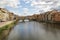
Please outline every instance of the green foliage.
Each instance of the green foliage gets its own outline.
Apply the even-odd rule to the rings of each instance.
[[[14,26],[16,23],[16,21],[14,21],[11,23],[6,25],[1,28],[0,29],[0,36],[4,30],[7,30]]]

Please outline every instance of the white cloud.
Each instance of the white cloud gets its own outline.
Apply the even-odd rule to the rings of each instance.
[[[43,10],[45,12],[49,10],[52,10],[52,8],[55,9],[59,7],[60,5],[60,0],[32,0],[31,5],[33,7],[37,10],[40,11],[38,10]]]
[[[27,8],[23,8],[23,14],[24,16],[29,14],[29,9]]]
[[[33,0],[22,0],[26,3],[29,3]]]
[[[23,8],[23,12],[26,13],[28,12],[28,8]]]
[[[20,3],[19,0],[0,0],[0,7],[2,7],[9,6],[14,8],[18,8]]]
[[[30,15],[34,14],[32,12],[31,14],[28,8],[23,8],[23,13],[21,15],[25,16]]]
[[[34,12],[39,13],[39,10],[40,12],[46,12],[46,11],[52,10],[52,9],[60,9],[60,0],[23,0],[25,3],[31,3],[31,7],[34,7],[31,10],[34,10]],[[0,0],[0,7],[5,7],[5,6],[9,6],[13,8],[19,8],[19,7],[23,7],[20,4],[19,0]],[[29,11],[29,8],[22,8],[23,9],[23,14],[22,15],[30,15],[30,13],[29,13],[30,11]],[[15,13],[18,13],[18,12],[15,12]],[[14,12],[14,11],[13,11]]]

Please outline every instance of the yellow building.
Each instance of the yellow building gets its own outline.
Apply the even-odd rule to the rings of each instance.
[[[8,21],[9,20],[9,16],[8,11],[4,10],[2,9],[4,8],[0,8],[0,21]]]

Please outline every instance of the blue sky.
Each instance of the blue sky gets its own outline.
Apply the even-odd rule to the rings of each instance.
[[[0,7],[5,8],[14,13],[18,15],[24,15],[22,16],[29,15],[38,14],[42,12],[45,12],[51,10],[56,9],[60,10],[60,0],[0,0]]]

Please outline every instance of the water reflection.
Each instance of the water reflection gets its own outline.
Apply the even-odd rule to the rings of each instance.
[[[25,23],[20,23],[17,25],[15,27],[11,32],[8,37],[8,40],[60,40],[60,25],[58,24],[45,23],[32,22],[23,22]]]

